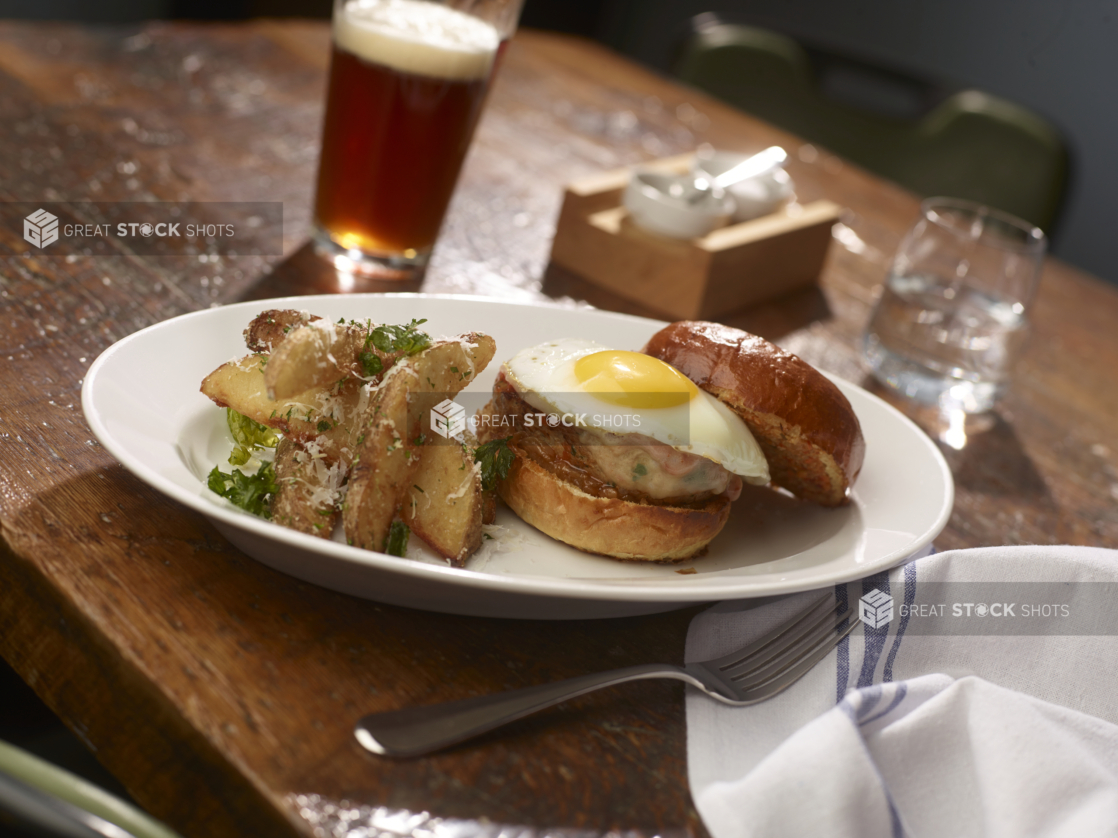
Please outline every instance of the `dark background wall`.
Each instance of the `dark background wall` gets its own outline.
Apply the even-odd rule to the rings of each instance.
[[[1072,157],[1072,180],[1051,248],[1057,256],[1118,284],[1118,0],[778,0],[526,0],[522,25],[591,36],[661,72],[669,73],[675,50],[695,15],[714,11],[724,20],[766,27],[819,46],[927,80],[979,88],[1026,106],[1052,121],[1066,138]],[[330,0],[0,0],[0,16],[118,22],[160,17],[225,19],[266,15],[329,15]]]

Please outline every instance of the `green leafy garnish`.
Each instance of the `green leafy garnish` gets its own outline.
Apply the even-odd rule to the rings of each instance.
[[[326,420],[321,420],[317,423],[316,428],[319,433],[324,433],[330,430],[331,426],[330,422]]]
[[[427,319],[413,320],[405,326],[399,325],[382,325],[375,328],[370,332],[366,345],[370,342],[380,351],[386,353],[398,352],[407,355],[413,355],[431,346],[431,337],[424,332],[419,331],[416,327],[425,323]]]
[[[383,361],[377,354],[370,350],[365,350],[359,354],[358,358],[361,363],[364,374],[368,377],[372,377],[380,374],[383,370]]]
[[[410,533],[409,527],[403,522],[397,519],[391,523],[385,546],[385,554],[401,557],[405,557]]]
[[[635,481],[644,476],[647,475],[647,468],[643,463],[639,463],[633,468],[632,472],[633,480]]]
[[[474,459],[480,465],[482,486],[483,490],[488,491],[495,489],[498,479],[503,479],[507,477],[516,455],[508,446],[509,437],[490,441],[478,447],[475,452]]]
[[[263,462],[255,475],[247,475],[236,468],[229,474],[220,471],[219,467],[215,466],[208,476],[207,485],[209,489],[245,511],[266,519],[271,518],[271,500],[277,490],[273,463]]]
[[[259,448],[275,448],[278,443],[278,436],[269,428],[239,413],[231,408],[227,408],[227,424],[236,444],[229,457],[228,462],[232,465],[242,465],[250,459],[252,452]]]

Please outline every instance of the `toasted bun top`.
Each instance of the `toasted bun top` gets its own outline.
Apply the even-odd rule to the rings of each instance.
[[[709,322],[682,321],[667,326],[652,337],[643,351],[671,364],[702,388],[715,395],[739,413],[757,434],[757,427],[750,417],[771,416],[798,430],[803,439],[832,457],[845,476],[844,494],[861,469],[865,452],[865,443],[858,420],[849,402],[839,389],[820,372],[796,356],[759,337],[737,329]]]

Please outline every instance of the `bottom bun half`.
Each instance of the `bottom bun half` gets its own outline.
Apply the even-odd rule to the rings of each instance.
[[[593,496],[558,478],[521,451],[517,451],[517,457],[507,477],[498,483],[498,493],[507,505],[523,520],[548,535],[578,549],[622,560],[673,562],[691,558],[703,552],[709,543],[723,528],[729,517],[730,501],[724,497],[714,498],[695,508],[661,506]]]

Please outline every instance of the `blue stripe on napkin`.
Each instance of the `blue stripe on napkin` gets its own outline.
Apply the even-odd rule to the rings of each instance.
[[[864,625],[864,656],[857,686],[859,688],[867,687],[873,684],[875,671],[884,648],[889,631],[889,623],[872,629],[869,625]],[[883,571],[862,580],[862,588],[863,596],[876,589],[889,596],[890,592],[888,572]]]
[[[910,618],[911,607],[915,600],[917,579],[916,567],[915,562],[910,562],[904,566],[904,598],[905,606],[899,622],[896,635],[885,664],[883,675],[883,681],[888,682],[893,682],[893,665]]]
[[[849,634],[840,641],[836,651],[836,703],[841,703],[846,693],[849,680],[850,663]],[[835,585],[835,597],[839,607],[839,613],[846,610],[849,604],[846,584]]]

